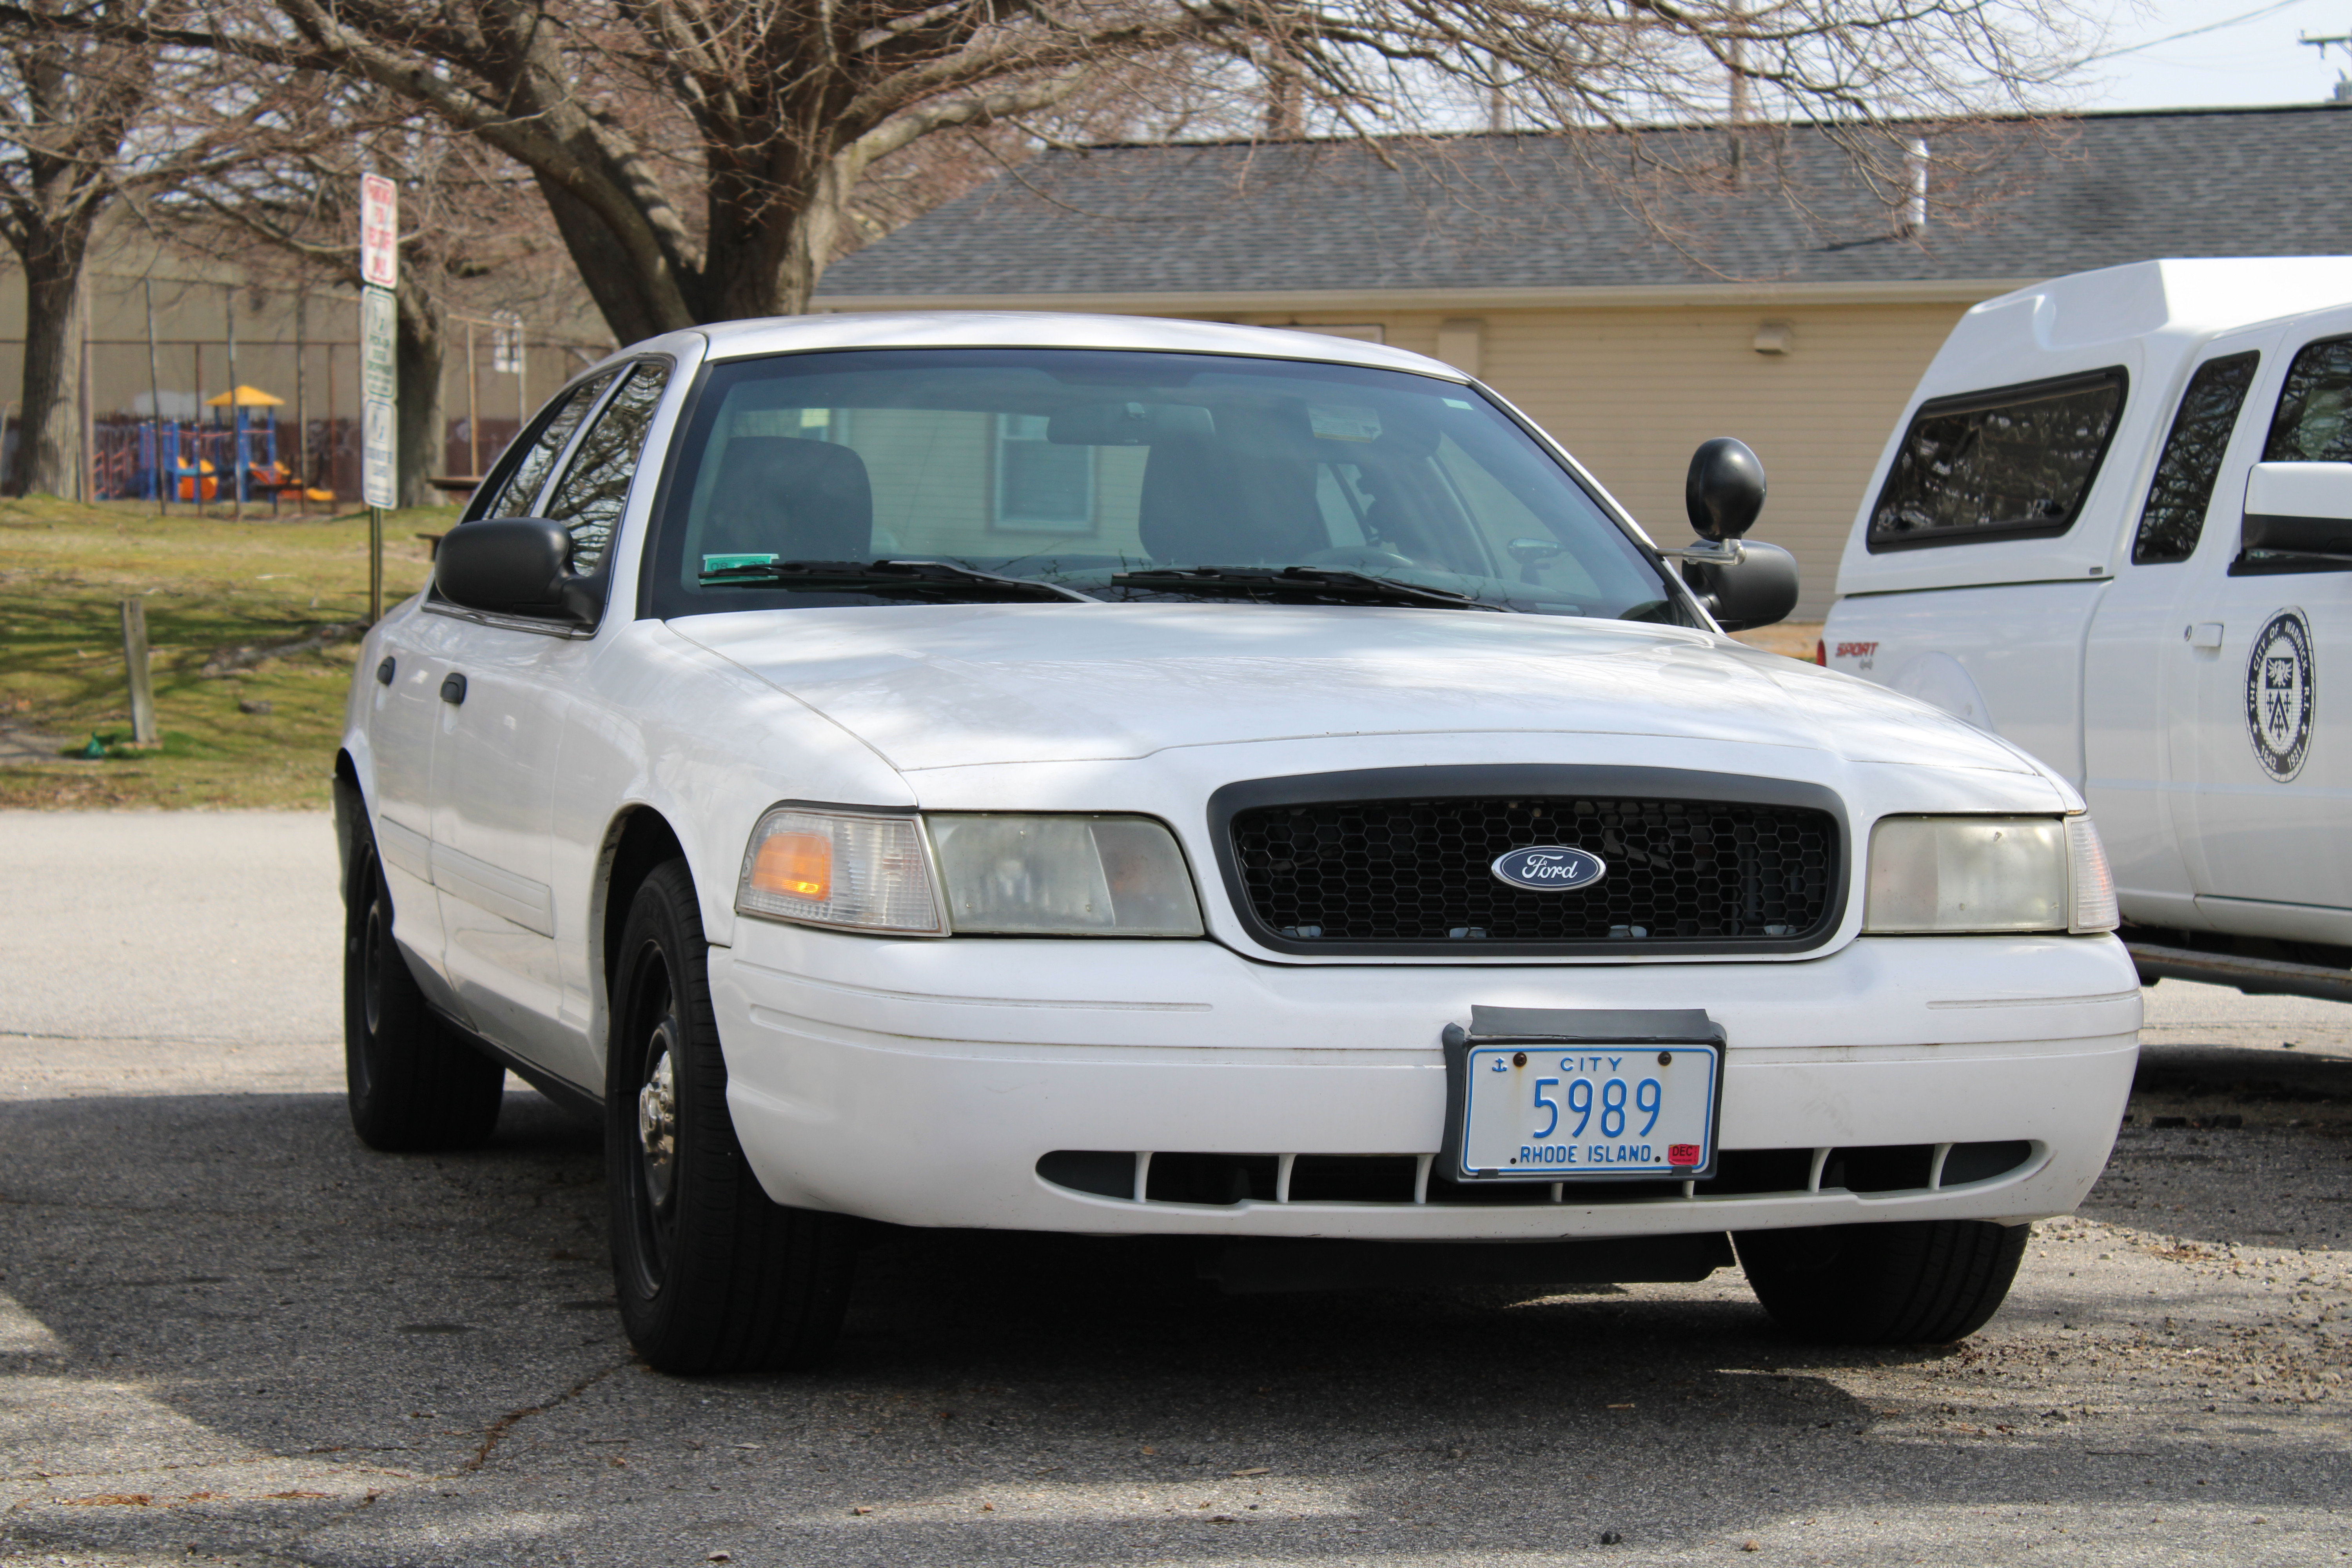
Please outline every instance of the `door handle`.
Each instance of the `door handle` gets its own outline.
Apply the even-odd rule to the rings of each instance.
[[[446,676],[439,689],[439,695],[444,701],[454,705],[462,704],[467,696],[467,677],[462,673],[453,672]]]
[[[2184,628],[2184,638],[2193,649],[2202,651],[2218,651],[2222,646],[2224,628],[2223,623],[2197,623]]]
[[[394,679],[396,665],[395,658],[387,656],[378,665],[375,671],[375,676],[380,684],[389,686]]]

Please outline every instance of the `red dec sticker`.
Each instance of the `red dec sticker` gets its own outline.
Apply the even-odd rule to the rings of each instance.
[[[1669,1144],[1668,1152],[1668,1164],[1677,1167],[1695,1167],[1702,1162],[1702,1151],[1699,1145],[1685,1143]]]

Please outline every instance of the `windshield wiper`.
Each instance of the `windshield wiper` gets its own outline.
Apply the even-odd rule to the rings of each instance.
[[[1258,598],[1284,604],[1360,604],[1492,610],[1503,608],[1457,592],[1417,585],[1356,571],[1296,566],[1279,568],[1208,567],[1150,569],[1117,574],[1109,577],[1110,585],[1162,592]]]
[[[899,594],[961,601],[996,602],[1044,600],[1097,602],[1086,595],[1051,583],[999,575],[940,561],[884,559],[869,563],[810,561],[719,556],[700,573],[698,580],[703,586],[737,585],[776,587],[793,591]]]

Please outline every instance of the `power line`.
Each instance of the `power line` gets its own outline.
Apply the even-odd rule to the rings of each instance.
[[[2087,57],[2082,63],[2088,64],[2126,56],[2221,30],[2277,13],[2301,3],[2305,0],[2278,0],[2274,4],[2221,21]]]

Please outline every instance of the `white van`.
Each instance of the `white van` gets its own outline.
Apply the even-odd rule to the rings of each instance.
[[[1963,317],[1923,378],[1881,458],[1844,552],[1820,661],[1919,698],[2016,742],[2079,784],[2102,826],[2142,978],[2171,974],[2274,992],[2352,999],[2352,748],[2344,682],[2352,681],[2352,258],[2151,261],[2063,278],[1979,304]]]

